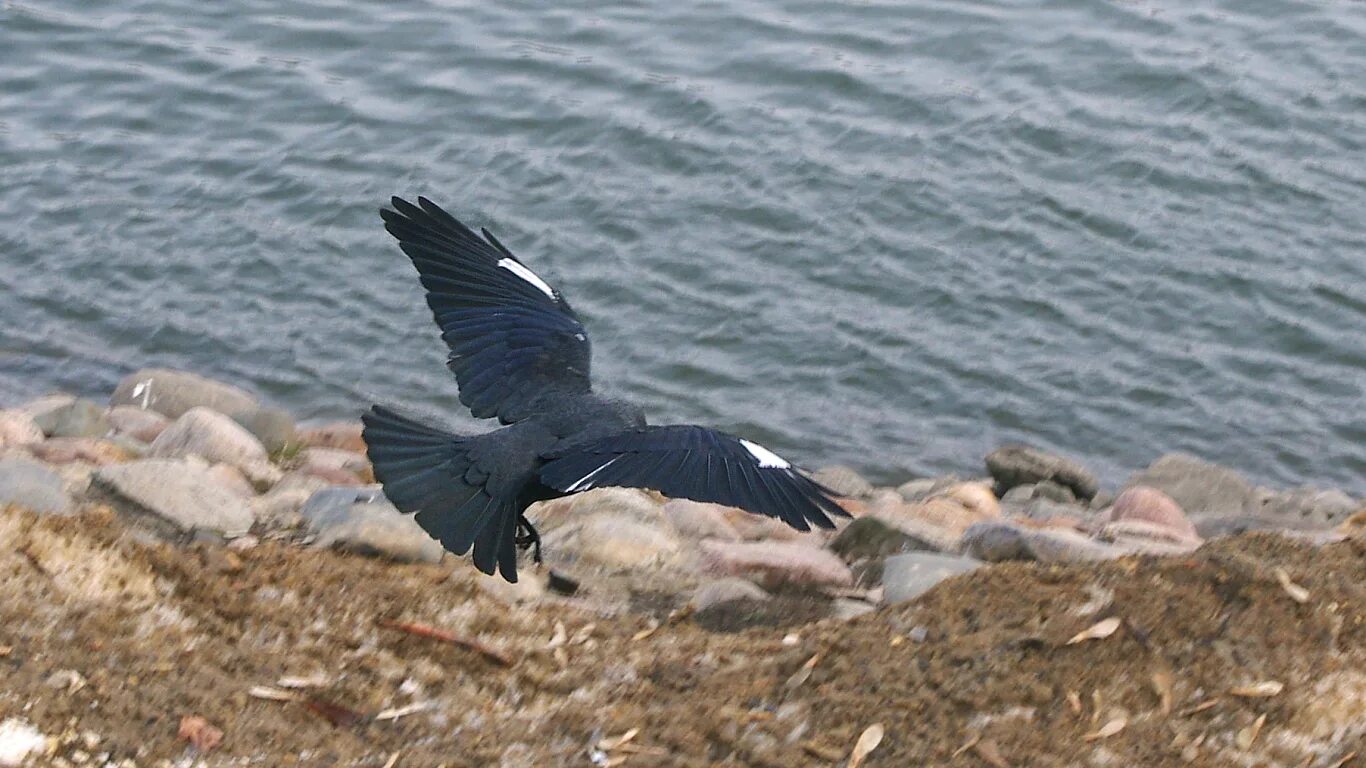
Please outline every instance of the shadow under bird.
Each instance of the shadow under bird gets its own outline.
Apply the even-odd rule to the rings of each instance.
[[[759,444],[725,433],[694,425],[648,426],[640,407],[593,393],[590,378],[590,344],[585,330],[566,299],[485,230],[480,236],[423,196],[416,206],[396,196],[381,214],[386,227],[417,268],[431,311],[450,350],[448,366],[457,379],[460,400],[477,418],[497,418],[505,427],[483,434],[462,437],[417,422],[375,405],[363,417],[363,436],[375,474],[390,501],[450,551],[463,556],[473,548],[473,562],[480,571],[517,581],[517,550],[534,547],[534,562],[541,563],[540,536],[523,512],[535,502],[606,486],[650,488],[670,497],[722,504],[778,519],[799,530],[834,527],[830,516],[847,516],[829,491]]]

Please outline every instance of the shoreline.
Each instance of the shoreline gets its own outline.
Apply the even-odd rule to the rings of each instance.
[[[458,765],[643,764],[829,765],[848,758],[856,742],[876,724],[887,736],[867,765],[1007,760],[1012,764],[1121,758],[1135,764],[1220,765],[1255,757],[1290,762],[1339,759],[1366,736],[1366,590],[1366,506],[1340,492],[1257,489],[1231,470],[1177,455],[1161,458],[1124,489],[1104,489],[1082,463],[1020,445],[993,450],[980,478],[940,477],[877,488],[845,466],[815,470],[852,516],[830,531],[799,532],[766,517],[632,489],[603,488],[535,505],[527,512],[543,533],[546,567],[524,563],[519,584],[483,576],[466,559],[450,555],[385,500],[365,460],[358,421],[303,428],[241,389],[183,372],[147,369],[123,379],[107,404],[55,395],[0,411],[0,571],[11,599],[0,606],[0,663],[13,671],[0,693],[0,751],[25,736],[32,755],[77,765],[102,752],[114,768],[241,762],[364,765]]]

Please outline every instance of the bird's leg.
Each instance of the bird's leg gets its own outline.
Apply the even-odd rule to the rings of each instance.
[[[534,547],[533,560],[536,564],[542,564],[541,541],[539,534],[532,523],[523,515],[519,514],[516,532],[514,538],[515,545],[524,550],[530,547]]]

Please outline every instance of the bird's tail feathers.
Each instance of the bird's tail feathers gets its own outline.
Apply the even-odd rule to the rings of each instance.
[[[488,477],[473,467],[469,448],[479,437],[462,437],[420,423],[381,406],[374,406],[362,416],[362,435],[377,480],[382,484],[386,497],[403,513],[414,514],[419,526],[448,550],[462,556],[474,548],[474,564],[487,575],[499,569],[507,580],[516,582],[516,556],[513,542],[518,510],[514,500],[493,497],[482,483]]]

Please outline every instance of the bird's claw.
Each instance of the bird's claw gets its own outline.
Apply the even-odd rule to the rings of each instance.
[[[538,565],[542,563],[541,542],[539,534],[531,523],[524,517],[519,517],[519,519],[514,537],[514,544],[520,549],[524,551],[529,548],[533,548],[533,562]]]

